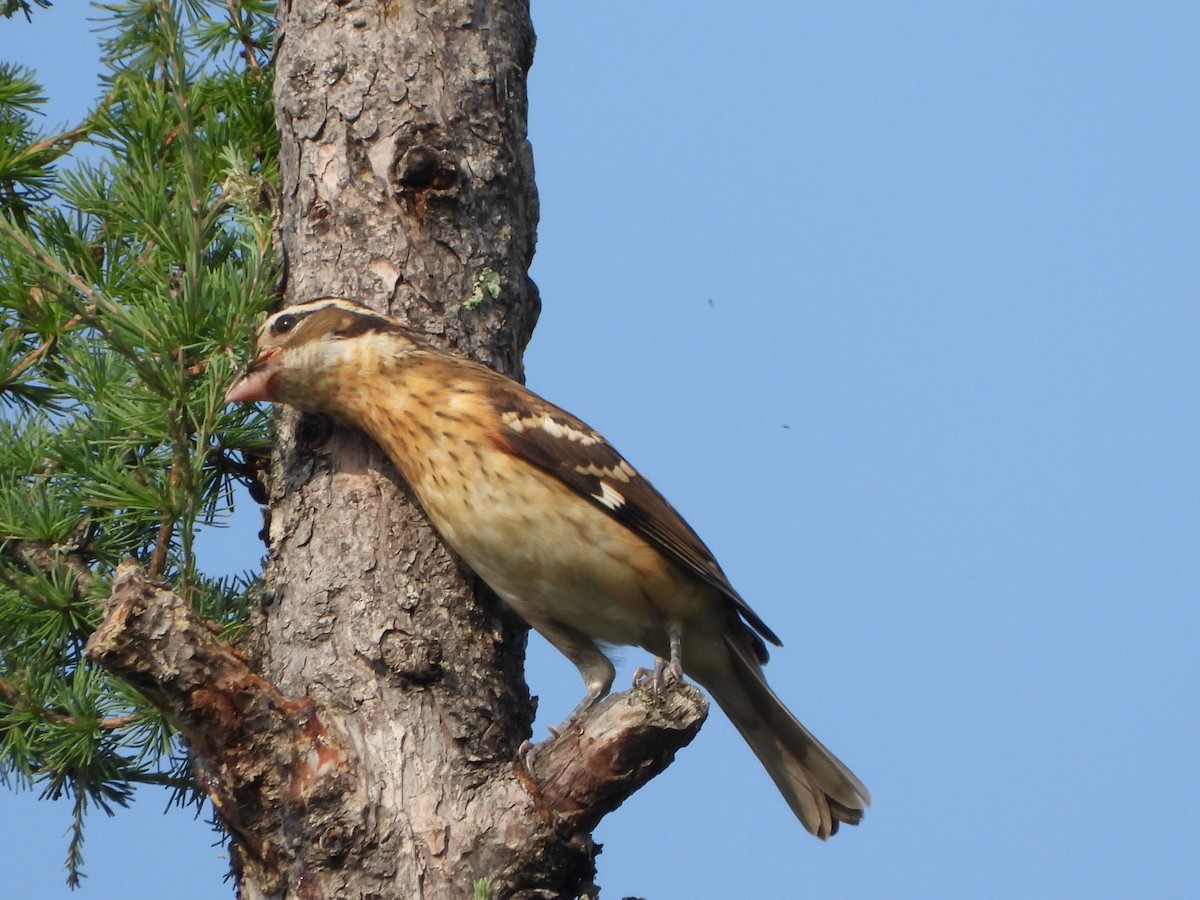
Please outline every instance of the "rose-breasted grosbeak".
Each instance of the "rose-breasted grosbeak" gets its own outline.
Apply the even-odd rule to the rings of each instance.
[[[436,349],[395,319],[345,299],[327,298],[287,308],[268,317],[259,332],[257,361],[227,390],[226,401],[270,401],[329,415],[343,425],[362,429],[383,448],[411,488],[442,537],[486,583],[579,668],[588,691],[577,713],[609,692],[615,671],[600,645],[637,645],[669,661],[670,672],[690,675],[710,692],[756,753],[803,826],[822,839],[834,833],[840,822],[858,824],[870,799],[866,787],[792,716],[764,680],[765,642],[781,643],[733,588],[708,549],[668,502],[603,438],[578,419],[482,364]]]

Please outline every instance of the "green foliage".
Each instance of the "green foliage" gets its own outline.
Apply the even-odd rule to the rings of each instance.
[[[27,20],[31,18],[32,6],[29,0],[0,0],[0,16],[6,18],[10,18],[18,12],[23,13]],[[51,6],[50,0],[32,0],[33,4],[43,8],[47,8]]]
[[[51,144],[37,141],[28,117],[46,101],[29,73],[15,66],[0,63],[0,213],[11,216],[22,222],[31,205],[49,199],[52,176],[49,167],[56,157]]]
[[[90,664],[81,651],[99,616],[115,565],[132,556],[212,619],[231,629],[243,619],[248,588],[246,580],[209,578],[194,550],[196,530],[229,516],[235,482],[250,483],[269,444],[262,412],[223,403],[223,392],[275,285],[270,210],[277,154],[268,59],[273,5],[255,0],[139,0],[100,7],[112,20],[105,45],[106,92],[83,124],[60,135],[39,136],[32,119],[45,98],[28,73],[0,63],[0,623],[0,781],[74,800],[74,833],[68,853],[69,882],[78,884],[84,813],[125,804],[137,784],[166,784],[184,801],[196,798],[184,757],[166,722],[131,689]]]

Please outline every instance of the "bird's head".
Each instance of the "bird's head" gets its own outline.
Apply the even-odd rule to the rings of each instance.
[[[334,392],[408,353],[426,346],[396,318],[377,312],[354,301],[340,298],[324,298],[286,308],[267,317],[257,333],[257,358],[228,389],[225,402],[267,401],[287,404],[306,412],[327,412],[334,403]]]

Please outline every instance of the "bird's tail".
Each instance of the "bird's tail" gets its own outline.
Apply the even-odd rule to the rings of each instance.
[[[737,633],[726,635],[729,665],[725,672],[708,671],[699,679],[729,717],[763,764],[794,813],[809,832],[824,840],[836,832],[840,823],[858,824],[870,802],[869,792],[859,779],[809,732],[788,710],[767,684],[759,664]]]

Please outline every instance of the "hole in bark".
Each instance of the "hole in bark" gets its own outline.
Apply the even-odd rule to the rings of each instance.
[[[453,188],[457,180],[457,168],[451,163],[444,160],[438,152],[427,146],[417,146],[408,150],[395,166],[394,171],[395,180],[402,187],[418,191],[427,190],[445,191]]]
[[[438,169],[434,176],[430,186],[434,190],[443,191],[448,190],[453,187],[456,179],[456,171],[450,168],[443,167]]]
[[[410,149],[399,162],[397,169],[397,179],[400,184],[406,187],[420,189],[429,187],[432,183],[440,165],[439,155],[429,147],[419,146]]]

